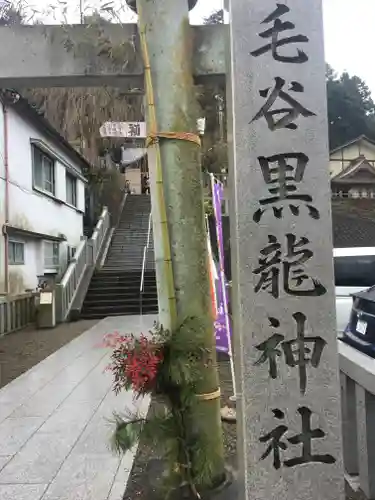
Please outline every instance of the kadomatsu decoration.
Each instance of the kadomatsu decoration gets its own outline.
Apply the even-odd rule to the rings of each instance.
[[[205,452],[207,448],[204,435],[200,435],[198,430],[189,427],[189,417],[194,410],[198,400],[196,395],[197,389],[204,375],[204,370],[212,361],[211,352],[204,346],[205,328],[195,318],[188,318],[172,334],[159,325],[155,325],[154,330],[146,336],[142,334],[138,339],[133,335],[121,335],[117,333],[107,335],[104,340],[105,346],[113,348],[112,361],[108,368],[112,371],[114,379],[114,390],[116,394],[124,390],[133,390],[137,398],[148,394],[157,399],[162,404],[152,405],[147,417],[136,414],[115,415],[115,430],[112,440],[113,448],[118,452],[123,453],[131,449],[140,438],[161,450],[168,466],[169,486],[176,486],[184,483],[189,485],[192,493],[199,499],[197,486],[208,485],[212,482],[213,470]],[[195,457],[193,468],[191,457]],[[197,465],[196,456],[200,457]]]

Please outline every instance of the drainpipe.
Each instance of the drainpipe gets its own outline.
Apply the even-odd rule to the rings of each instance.
[[[8,140],[8,113],[6,105],[3,102],[3,108],[4,130],[3,134],[4,146],[4,158],[5,180],[5,224],[9,224],[9,163]],[[4,233],[4,238],[5,250],[4,254],[5,258],[4,266],[5,278],[4,285],[5,283],[5,294],[9,294],[9,284],[8,247],[9,249],[8,240],[8,235],[6,231]]]

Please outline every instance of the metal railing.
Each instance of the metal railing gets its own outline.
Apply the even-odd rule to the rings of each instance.
[[[223,185],[225,187],[229,186],[228,185],[228,180],[229,174],[225,172],[221,172],[223,173],[214,173],[214,177],[220,181]],[[211,184],[211,178],[209,173],[207,172],[203,172],[203,184],[204,188],[210,188]]]
[[[3,302],[0,302],[0,337],[4,335],[21,329],[35,323],[36,317],[36,301],[37,293],[28,293],[24,294],[5,298]]]
[[[103,210],[91,238],[87,240],[82,240],[65,274],[60,283],[56,285],[56,316],[57,322],[62,322],[66,320],[69,314],[70,309],[74,300],[85,272],[88,266],[95,266],[97,261],[108,230],[110,226],[110,217],[107,206]]]
[[[103,267],[107,257],[108,253],[112,240],[113,235],[120,222],[121,217],[128,194],[129,193],[125,192],[119,209],[118,212],[119,214],[116,222],[110,229],[108,234],[106,245],[101,253],[101,257],[96,266],[99,269]]]
[[[149,217],[148,226],[147,241],[147,242],[144,248],[143,254],[142,269],[140,287],[140,314],[142,315],[143,304],[144,282],[145,272],[147,264],[147,253],[149,248],[151,232],[152,224],[152,215],[150,212]]]
[[[90,240],[89,239],[89,244],[92,248],[91,264],[95,265],[97,261],[100,252],[107,232],[110,227],[110,215],[107,207],[104,208]]]
[[[223,208],[223,215],[229,215],[229,202],[228,173],[214,173],[214,177],[223,184],[224,189]],[[211,182],[211,175],[205,171],[203,174],[203,190],[204,198],[205,202],[209,202],[212,203]]]

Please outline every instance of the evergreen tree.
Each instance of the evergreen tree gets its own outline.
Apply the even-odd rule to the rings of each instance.
[[[222,9],[213,13],[203,21],[206,24],[220,24],[224,23],[224,10]]]
[[[350,76],[346,71],[339,77],[334,71],[328,64],[326,73],[327,85],[328,115],[329,125],[330,147],[334,148],[351,140],[361,135],[366,135],[370,138],[375,139],[375,105],[371,96],[371,93],[366,83],[357,76]]]

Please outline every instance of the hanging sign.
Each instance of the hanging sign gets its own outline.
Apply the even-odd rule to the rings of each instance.
[[[147,137],[146,128],[146,122],[105,122],[100,129],[100,133],[101,137],[114,137],[119,138],[140,139],[144,139]]]

